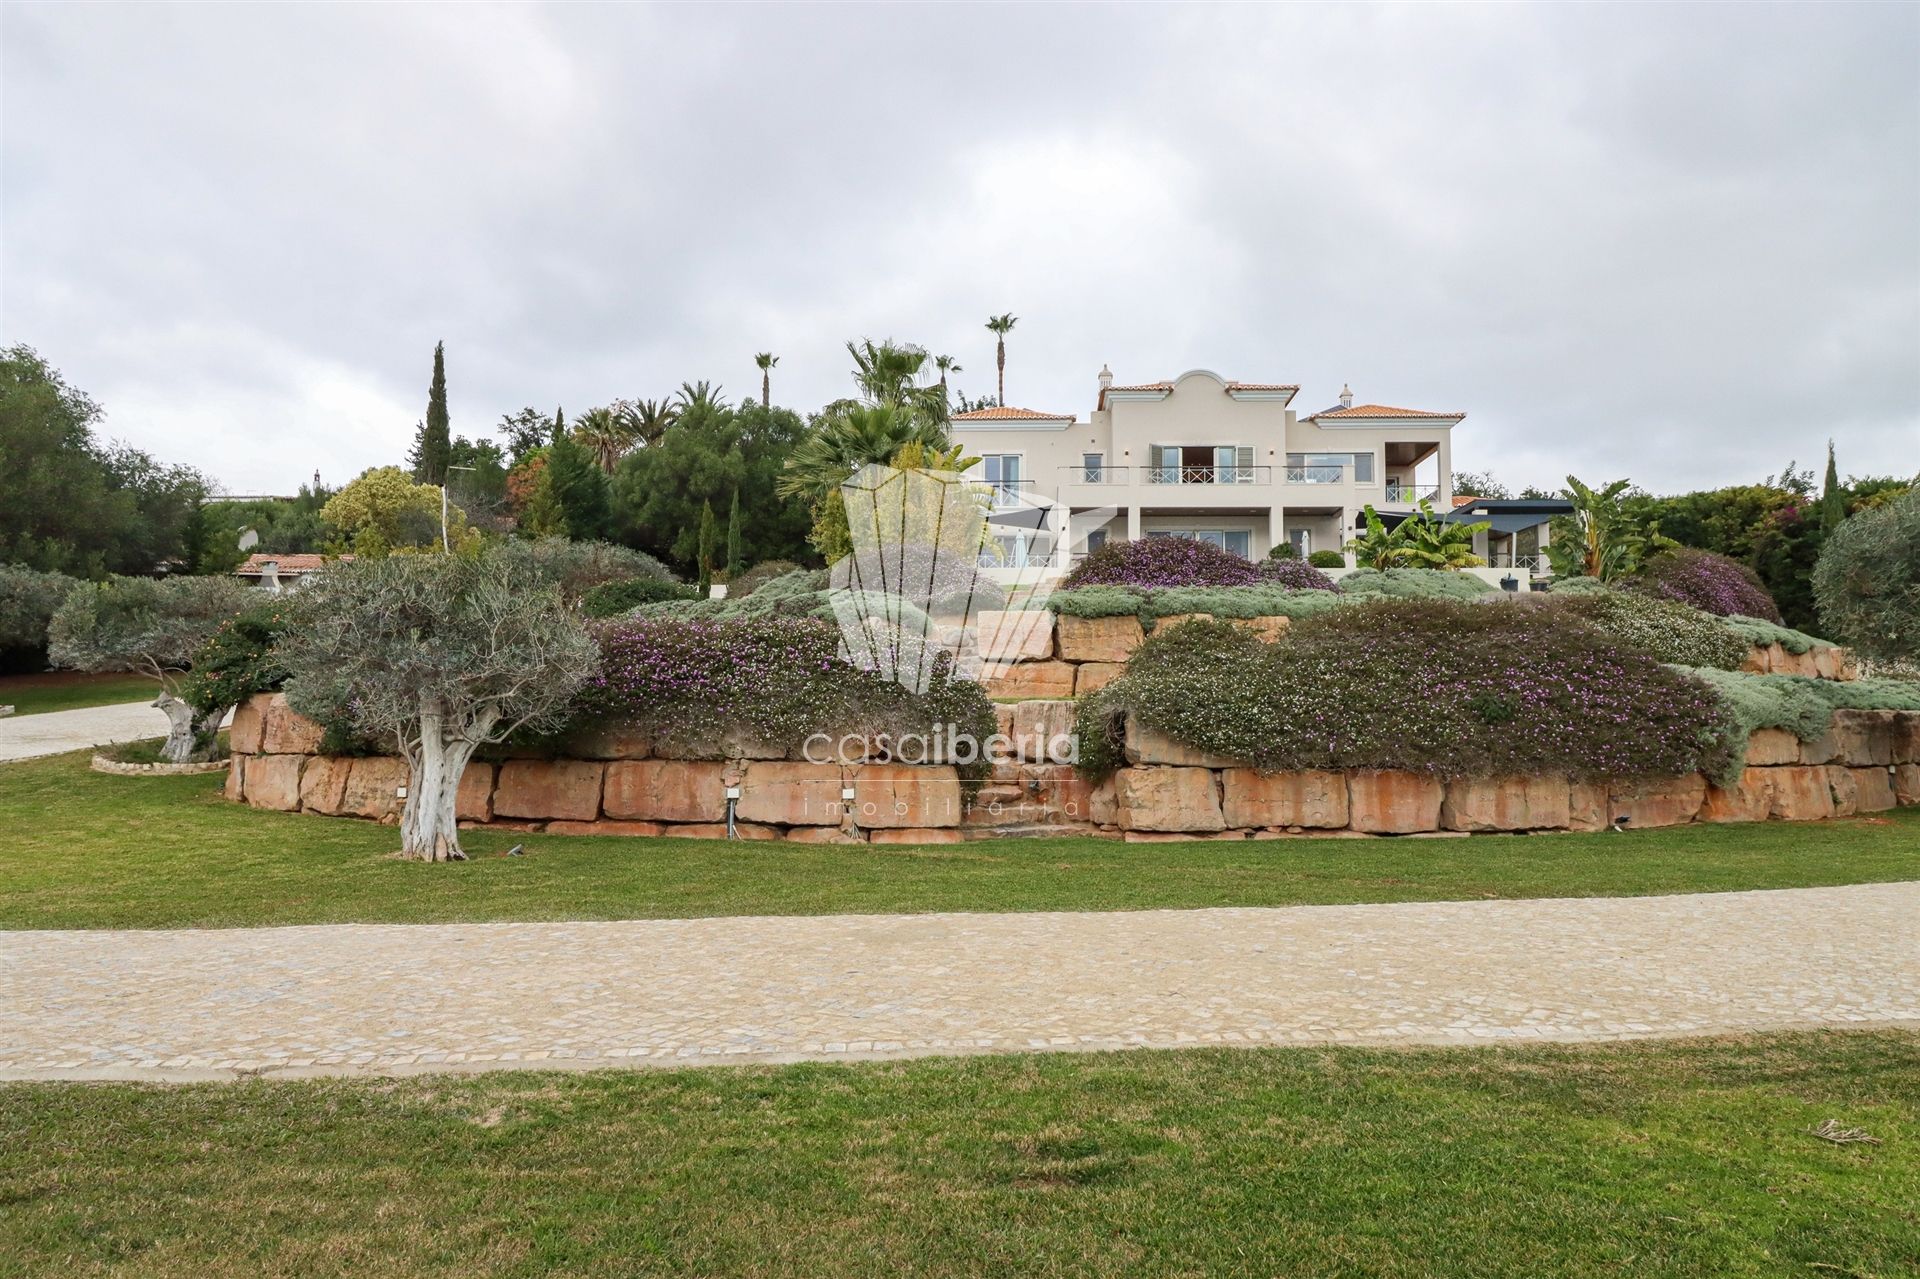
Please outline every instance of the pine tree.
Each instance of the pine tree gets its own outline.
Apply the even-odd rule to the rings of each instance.
[[[443,343],[436,342],[426,418],[417,428],[416,441],[410,457],[416,482],[438,485],[444,484],[450,459],[451,447],[450,421],[447,407]]]
[[[553,497],[562,512],[567,535],[574,540],[592,540],[606,537],[611,518],[611,505],[606,477],[590,455],[574,439],[562,434],[548,451],[545,480],[551,484]]]
[[[732,496],[726,539],[726,571],[729,582],[738,577],[743,570],[742,556],[741,521],[739,494],[737,488]]]
[[[1820,524],[1823,533],[1831,534],[1846,518],[1845,495],[1839,480],[1833,442],[1829,440],[1827,465],[1820,508]]]
[[[697,551],[699,592],[703,598],[709,593],[712,579],[713,560],[716,550],[717,529],[715,517],[710,500],[704,502],[699,529]]]

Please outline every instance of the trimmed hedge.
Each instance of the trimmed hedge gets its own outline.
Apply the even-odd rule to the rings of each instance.
[[[1496,591],[1494,587],[1473,574],[1431,569],[1405,568],[1359,569],[1342,577],[1338,584],[1340,591],[1350,595],[1368,595],[1421,600],[1469,599]]]
[[[1342,552],[1331,550],[1312,551],[1307,558],[1307,563],[1312,566],[1320,568],[1346,568],[1346,558]]]
[[[1268,770],[1399,769],[1445,776],[1556,775],[1583,777],[1723,773],[1734,763],[1734,723],[1717,695],[1699,680],[1627,649],[1589,624],[1542,609],[1381,600],[1302,620],[1279,642],[1267,643],[1230,623],[1195,621],[1150,636],[1119,679],[1080,703],[1081,768],[1098,777],[1123,764],[1120,734],[1126,715],[1189,746]]]
[[[0,564],[0,671],[15,664],[36,670],[45,666],[49,624],[60,605],[81,580],[56,572],[44,572],[20,565]]]

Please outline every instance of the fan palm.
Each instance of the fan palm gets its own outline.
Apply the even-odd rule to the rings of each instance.
[[[1004,375],[1006,359],[1005,350],[1005,337],[1016,325],[1017,317],[1008,312],[1002,315],[990,317],[985,326],[996,335],[996,358],[998,377],[998,401],[1004,407],[1006,400],[1004,385]]]
[[[756,353],[755,363],[762,373],[762,398],[763,408],[770,408],[770,370],[779,363],[778,357],[770,353]]]
[[[573,437],[591,453],[602,471],[610,475],[614,472],[621,457],[632,448],[638,436],[622,406],[594,408],[580,415],[573,428]]]
[[[952,447],[943,427],[901,405],[858,406],[827,418],[792,450],[775,490],[782,496],[798,496],[817,503],[830,496],[861,467],[870,464],[887,464],[908,445],[918,445],[930,455],[947,456]]]
[[[910,344],[897,344],[890,339],[877,343],[870,339],[847,342],[847,349],[854,363],[854,380],[864,401],[870,406],[902,408],[919,417],[936,423],[945,422],[947,415],[946,394],[940,385],[922,383],[929,356],[924,349]]]

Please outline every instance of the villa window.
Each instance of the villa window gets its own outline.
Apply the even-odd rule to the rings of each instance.
[[[1012,505],[1018,500],[1022,486],[1022,457],[1018,454],[989,454],[982,457],[983,474],[986,481],[993,489],[993,501],[996,506]]]
[[[1082,482],[1089,484],[1100,484],[1105,482],[1104,453],[1090,452],[1083,454],[1082,465]]]
[[[1251,532],[1244,529],[1169,529],[1165,530],[1151,530],[1146,533],[1148,538],[1179,538],[1200,541],[1224,550],[1243,559],[1251,559]]]

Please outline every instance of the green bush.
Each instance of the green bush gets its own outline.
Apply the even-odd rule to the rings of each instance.
[[[1817,647],[1831,647],[1830,642],[1795,629],[1759,618],[1735,615],[1719,619],[1724,626],[1743,640],[1750,647],[1763,647],[1778,643],[1789,653],[1803,654]]]
[[[1145,623],[1157,618],[1199,612],[1222,618],[1242,619],[1269,616],[1309,617],[1356,602],[1335,592],[1320,590],[1294,590],[1270,584],[1232,587],[1176,587],[1153,590],[1110,586],[1095,586],[1053,592],[1046,607],[1059,614],[1088,618],[1135,615]]]
[[[1813,572],[1813,588],[1824,631],[1869,658],[1892,662],[1920,660],[1920,486],[1876,509],[1864,510],[1842,522],[1828,538]]]
[[[222,624],[194,655],[190,672],[182,679],[181,696],[202,714],[231,709],[254,694],[279,690],[289,674],[273,652],[288,623],[287,599],[274,594],[251,606]]]
[[[603,584],[641,578],[670,583],[678,580],[666,566],[649,554],[623,546],[599,541],[572,541],[562,537],[543,537],[537,539],[507,543],[503,554],[527,558],[542,578],[558,585],[565,599],[578,601],[592,588]]]
[[[1359,569],[1342,577],[1338,583],[1339,590],[1350,595],[1369,595],[1418,600],[1470,599],[1497,590],[1482,579],[1470,573],[1410,568]]]
[[[1552,579],[1549,586],[1549,593],[1559,597],[1592,595],[1609,593],[1611,589],[1606,583],[1598,578],[1580,576]]]
[[[1298,560],[1298,549],[1288,542],[1282,542],[1272,546],[1268,554],[1268,559],[1279,560]]]
[[[1072,589],[1057,590],[1046,601],[1047,607],[1058,614],[1082,618],[1095,618],[1130,615],[1145,615],[1146,591],[1117,586],[1092,586]]]
[[[1080,703],[1081,766],[1098,776],[1119,763],[1119,731],[1125,714],[1190,746],[1268,770],[1401,769],[1444,776],[1565,775],[1575,777],[1724,773],[1733,756],[1733,723],[1713,691],[1694,678],[1627,649],[1589,624],[1545,609],[1485,607],[1463,603],[1377,600],[1301,621],[1281,640],[1269,644],[1230,623],[1197,621],[1155,632],[1137,652],[1120,679]]]
[[[1723,623],[1723,619],[1681,603],[1618,590],[1545,597],[1541,605],[1562,615],[1583,619],[1624,646],[1668,664],[1736,670],[1752,651],[1750,642]]]
[[[582,609],[590,617],[605,619],[625,614],[639,605],[674,600],[692,600],[700,598],[697,587],[649,577],[642,577],[600,584],[589,589],[582,598]]]
[[[1346,560],[1343,552],[1332,550],[1318,550],[1310,553],[1307,559],[1309,565],[1319,568],[1341,568],[1346,567]]]
[[[746,570],[729,583],[728,598],[744,598],[774,579],[805,571],[801,566],[790,561],[777,559],[762,562]]]
[[[45,665],[49,623],[54,613],[80,580],[57,572],[44,572],[18,565],[0,565],[0,671],[16,665],[37,671]]]

